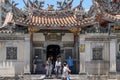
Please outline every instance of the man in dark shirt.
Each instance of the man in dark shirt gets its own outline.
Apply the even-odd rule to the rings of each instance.
[[[54,56],[50,56],[52,64],[52,75],[54,73],[55,61],[53,57]]]
[[[38,55],[37,57],[36,55],[33,61],[33,73],[37,72],[36,71],[37,64],[38,60],[37,62],[38,58]]]

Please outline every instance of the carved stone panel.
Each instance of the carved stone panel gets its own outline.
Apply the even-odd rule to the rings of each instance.
[[[61,39],[61,35],[59,35],[56,33],[51,33],[46,36],[46,40],[55,41],[60,41]]]
[[[98,47],[94,48],[93,49],[93,60],[102,60],[102,48],[96,48]]]
[[[17,47],[7,47],[6,50],[6,59],[11,60],[16,60],[17,58]]]

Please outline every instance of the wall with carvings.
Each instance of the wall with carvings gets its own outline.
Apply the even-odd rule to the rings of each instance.
[[[80,50],[80,72],[83,73],[85,72],[91,74],[96,74],[100,73],[101,74],[105,74],[111,70],[114,69],[113,72],[115,69],[113,68],[113,64],[117,64],[116,63],[112,63],[116,61],[115,58],[117,57],[112,54],[116,54],[115,51],[116,49],[114,47],[116,42],[114,41],[116,40],[115,35],[111,36],[109,36],[106,34],[88,34],[90,33],[84,35],[80,35],[80,46],[79,44]],[[101,50],[102,54],[102,59],[98,60],[94,60],[93,57],[93,49],[95,48],[101,48],[102,52]],[[113,50],[112,47],[110,44],[112,44],[111,41],[112,40],[114,39]],[[112,50],[112,52],[109,51]],[[98,53],[97,51],[96,55]],[[98,57],[100,56],[98,55],[97,55]]]
[[[10,73],[6,74],[0,74],[1,75],[10,75],[12,73],[19,74],[24,73],[25,70],[23,70],[27,68],[25,68],[28,64],[29,66],[30,60],[28,56],[30,55],[30,37],[28,34],[27,36],[22,34],[16,35],[15,33],[14,35],[4,34],[5,35],[0,35],[0,71],[8,70],[8,73],[9,71],[9,69],[11,72]],[[12,68],[14,70],[10,70]],[[7,37],[8,35],[9,37],[9,38]]]

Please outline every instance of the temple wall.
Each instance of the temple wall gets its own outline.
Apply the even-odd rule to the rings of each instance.
[[[109,72],[115,72],[116,70],[116,44],[116,38],[113,38],[109,40],[103,39],[102,41],[101,38],[104,38],[109,37],[105,34],[101,34],[104,36],[98,35],[97,36],[96,40],[95,38],[96,34],[94,35],[86,34],[84,35],[80,35],[80,39],[79,37],[80,43],[79,41],[80,48],[79,53],[80,61],[79,70],[80,68],[80,73],[97,74],[107,74]],[[2,40],[0,40],[0,72],[7,72],[5,71],[11,72],[8,74],[17,74],[30,73],[30,52],[30,35],[28,34],[20,34],[16,36],[20,38],[20,39],[12,40],[14,38],[7,38],[6,40]],[[6,57],[6,47],[17,47],[17,60],[7,60]],[[97,47],[102,47],[102,60],[93,60],[93,51],[92,49]],[[74,37],[73,34],[67,33],[62,37],[62,41],[73,41]],[[44,36],[44,35],[40,33],[41,34],[34,34],[34,41],[44,41],[45,37]],[[38,38],[38,36],[42,38],[44,38],[44,39],[42,39]],[[6,35],[2,35],[3,38],[4,36],[4,39]],[[0,35],[0,39],[2,39],[1,37],[1,35]],[[21,40],[20,36],[21,37],[23,38]],[[1,73],[0,73],[1,76],[3,74]],[[100,40],[97,39],[99,37]],[[10,35],[8,33],[9,37]],[[88,38],[90,39],[87,39]]]
[[[62,37],[62,41],[74,41],[74,34],[72,33],[64,33],[66,34]]]
[[[45,41],[45,35],[44,37],[43,33],[34,33],[33,36],[33,41]]]
[[[45,41],[45,35],[42,33],[33,33],[33,41]],[[62,37],[62,41],[74,41],[74,34],[72,33],[65,33]],[[59,32],[58,35],[60,35]],[[48,34],[49,36],[49,33]]]
[[[115,49],[116,45],[116,39],[110,40],[110,41],[106,39],[109,36],[105,34],[100,34],[102,35],[98,34],[99,35],[95,34],[95,35],[93,34],[87,34],[83,35],[80,35],[80,43],[80,47],[83,47],[81,46],[82,44],[86,45],[84,47],[85,49],[83,50],[86,50],[81,52],[80,50],[80,73],[96,74],[106,74],[110,72],[110,71],[114,72],[116,71],[116,67],[113,67],[116,65],[115,61],[116,63],[116,47]],[[96,47],[101,48],[102,48],[102,59],[100,60],[94,60],[93,57],[93,48],[98,48]],[[95,37],[96,36],[96,39]]]
[[[26,69],[29,73],[28,69],[29,71],[29,67],[26,66],[30,65],[30,57],[28,57],[30,54],[30,36],[28,35],[24,35],[20,34],[16,36],[18,37],[22,37],[22,39],[18,40],[20,39],[14,40],[9,40],[11,39],[7,40],[0,40],[0,72],[2,71],[3,73],[1,73],[0,74],[1,75],[8,75],[21,74],[25,73]],[[16,47],[17,49],[17,59],[7,59],[7,47]],[[3,72],[7,72],[9,73],[5,73]],[[7,36],[6,34],[4,37]],[[26,67],[28,68],[25,68]]]

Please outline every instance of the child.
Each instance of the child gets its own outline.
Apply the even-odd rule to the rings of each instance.
[[[70,74],[71,70],[69,68],[68,64],[66,65],[67,69],[67,80],[70,80]]]
[[[69,72],[71,72],[68,66],[69,65],[65,63],[63,64],[64,68],[63,66],[63,71],[62,78],[63,76],[62,80],[70,80]]]

